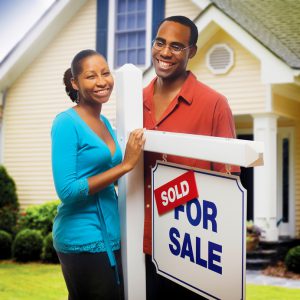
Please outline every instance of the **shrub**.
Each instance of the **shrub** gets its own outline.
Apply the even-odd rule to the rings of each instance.
[[[51,232],[44,238],[43,242],[42,259],[44,262],[57,263],[59,262],[57,254],[53,246],[53,241],[52,232]]]
[[[24,262],[31,261],[35,261],[40,259],[43,243],[43,238],[40,232],[36,230],[26,229],[24,229],[17,234],[12,246],[12,252],[13,256],[16,260],[17,261]]]
[[[0,259],[7,259],[11,258],[11,253],[12,239],[12,235],[6,231],[0,230]]]
[[[0,230],[4,230],[10,233],[13,233],[16,225],[18,212],[19,208],[18,200],[16,192],[16,188],[15,183],[9,175],[4,167],[0,165]]]
[[[41,205],[37,205],[33,206],[27,208],[24,214],[20,218],[18,226],[18,231],[26,228],[31,229],[35,229],[41,231],[42,235],[45,236],[52,231],[53,221],[55,216],[57,212],[57,207],[60,201],[52,201]]]
[[[300,273],[300,246],[296,246],[296,247],[291,248],[288,252],[285,258],[285,264],[288,270],[296,273]]]
[[[7,206],[0,208],[0,230],[2,230],[6,231],[10,233],[14,233],[16,229],[17,217],[18,213],[18,209],[15,208],[10,205],[7,205]]]

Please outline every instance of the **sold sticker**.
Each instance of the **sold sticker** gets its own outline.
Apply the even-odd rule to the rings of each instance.
[[[180,205],[181,205],[193,199],[198,197],[198,192],[194,173],[193,171],[189,171],[174,179],[154,190],[154,193],[158,212],[160,215],[169,211]]]

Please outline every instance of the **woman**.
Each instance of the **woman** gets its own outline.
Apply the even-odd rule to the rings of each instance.
[[[61,201],[53,227],[53,234],[54,246],[57,252],[71,300],[120,299],[124,298],[120,249],[120,234],[117,198],[113,183],[123,175],[133,169],[138,161],[144,145],[143,129],[137,129],[130,134],[123,159],[120,147],[109,122],[101,113],[102,104],[108,101],[113,88],[114,82],[106,61],[100,54],[92,50],[84,50],[75,55],[70,68],[64,73],[64,80],[67,94],[76,105],[56,116],[52,129],[52,164],[54,181],[57,193]]]

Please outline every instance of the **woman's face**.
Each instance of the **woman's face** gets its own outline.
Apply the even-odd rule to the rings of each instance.
[[[81,63],[82,72],[78,76],[76,79],[72,80],[72,84],[75,89],[79,91],[79,97],[80,103],[98,104],[102,104],[107,102],[110,96],[114,85],[114,81],[106,61],[101,55],[92,55],[82,60]]]

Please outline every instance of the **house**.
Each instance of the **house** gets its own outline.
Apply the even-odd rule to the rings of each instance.
[[[158,23],[166,16],[182,14],[194,20],[199,30],[198,52],[195,58],[190,61],[189,68],[197,75],[198,79],[226,95],[234,115],[238,137],[244,139],[263,141],[265,145],[265,166],[243,170],[241,179],[248,192],[247,218],[264,228],[266,240],[278,240],[280,236],[295,237],[300,235],[300,2],[280,0],[251,1],[223,0],[140,0],[136,1],[80,0],[57,0],[28,33],[0,64],[0,102],[1,112],[0,147],[1,161],[15,180],[22,208],[57,198],[52,181],[50,154],[50,131],[52,120],[57,113],[72,105],[65,94],[61,78],[74,55],[82,49],[95,48],[106,56],[113,71],[128,61],[137,65],[143,70],[145,84],[153,78],[154,72],[150,60],[151,43]],[[103,112],[115,123],[115,102],[113,94],[112,99],[104,108]]]

